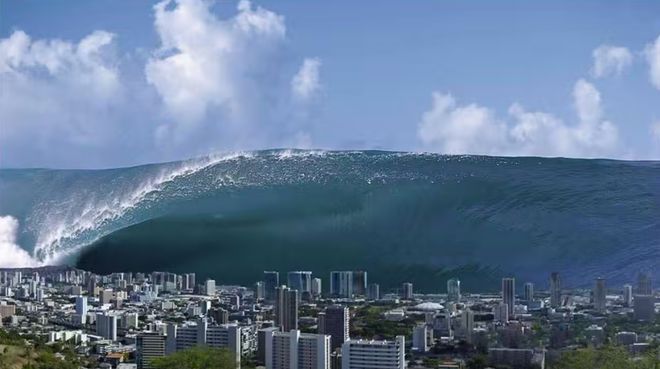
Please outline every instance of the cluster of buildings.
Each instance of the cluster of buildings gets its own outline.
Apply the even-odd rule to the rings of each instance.
[[[323,289],[323,279],[308,271],[291,271],[281,277],[278,271],[265,271],[261,279],[251,287],[218,285],[213,279],[197,280],[195,273],[179,274],[165,272],[139,273],[118,273],[102,276],[76,269],[0,270],[0,320],[4,329],[43,335],[51,343],[60,342],[72,345],[78,354],[91,359],[96,367],[107,369],[149,369],[151,360],[197,346],[224,348],[232,353],[237,366],[255,366],[270,369],[465,368],[470,360],[479,355],[486,357],[490,365],[507,365],[513,368],[543,367],[567,350],[590,345],[616,344],[624,346],[633,354],[641,354],[660,338],[644,329],[637,331],[619,330],[609,337],[603,328],[620,318],[642,327],[657,324],[656,299],[650,277],[641,272],[636,282],[616,289],[608,288],[606,279],[597,278],[591,290],[570,290],[563,287],[559,273],[551,273],[546,289],[539,290],[531,283],[524,283],[518,291],[515,278],[502,278],[500,293],[486,294],[462,293],[460,280],[454,277],[446,282],[446,291],[434,294],[415,294],[413,283],[405,282],[398,289],[381,294],[380,285],[368,281],[366,271],[334,271],[330,273],[327,288]],[[368,309],[378,312],[376,324],[363,316]],[[366,337],[364,326],[376,330]],[[399,329],[396,334],[386,331],[387,326]]]

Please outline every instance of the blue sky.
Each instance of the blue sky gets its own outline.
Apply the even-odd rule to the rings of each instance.
[[[163,3],[159,14],[155,2],[129,1],[4,1],[0,6],[0,76],[3,85],[0,103],[0,167],[108,167],[185,158],[210,152],[282,147],[427,151],[455,154],[521,155],[655,159],[660,158],[660,40],[660,2],[565,1],[540,2],[389,1],[369,2],[271,1],[247,3],[186,0]],[[601,46],[601,71],[596,73],[594,51]]]

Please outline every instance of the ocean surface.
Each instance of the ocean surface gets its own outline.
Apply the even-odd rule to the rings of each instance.
[[[324,151],[274,150],[209,156],[195,160],[104,170],[0,169],[0,216],[11,216],[19,222],[15,242],[39,264],[68,264],[97,272],[166,270],[176,272],[198,272],[199,278],[212,277],[220,284],[239,283],[249,285],[260,279],[264,270],[311,270],[327,283],[330,270],[367,269],[370,282],[379,282],[384,290],[395,289],[404,281],[412,281],[418,291],[444,291],[448,277],[459,277],[465,291],[497,290],[501,276],[515,276],[522,290],[522,282],[531,281],[545,289],[549,272],[559,271],[566,287],[589,287],[596,276],[606,277],[610,286],[632,281],[640,270],[653,273],[660,270],[660,162],[436,155],[374,151]]]

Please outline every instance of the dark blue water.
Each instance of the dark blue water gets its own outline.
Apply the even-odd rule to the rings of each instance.
[[[501,276],[510,275],[545,286],[550,271],[560,271],[569,286],[588,286],[595,276],[605,276],[613,284],[632,281],[638,270],[657,271],[660,259],[660,162],[455,156],[378,152],[316,152],[279,150],[120,169],[94,171],[54,170],[0,170],[0,215],[10,215],[20,220],[19,244],[44,263],[68,263],[99,272],[169,270],[177,272],[194,271],[226,283],[253,283],[263,270],[311,270],[325,279],[331,269],[367,269],[371,280],[393,288],[404,280],[411,280],[422,290],[442,290],[447,278],[458,275],[469,290],[495,289]]]

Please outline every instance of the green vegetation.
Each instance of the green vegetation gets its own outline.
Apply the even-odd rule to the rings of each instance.
[[[47,345],[43,337],[32,335],[22,335],[14,330],[0,330],[0,369],[76,369],[84,365],[83,360],[76,355],[71,345],[58,343]]]
[[[401,321],[389,321],[384,319],[382,315],[385,311],[390,310],[393,306],[364,306],[356,309],[354,318],[351,323],[351,337],[365,337],[379,339],[392,339],[399,335],[408,336],[417,322],[413,319],[405,319]]]
[[[165,357],[154,359],[151,364],[155,369],[236,369],[235,356],[226,349],[220,349],[204,347],[201,346],[177,352],[171,355]]]
[[[657,347],[650,350],[647,354],[640,358],[632,358],[623,347],[608,346],[600,349],[591,348],[578,350],[565,353],[557,364],[550,366],[551,369],[660,369],[660,352]]]

